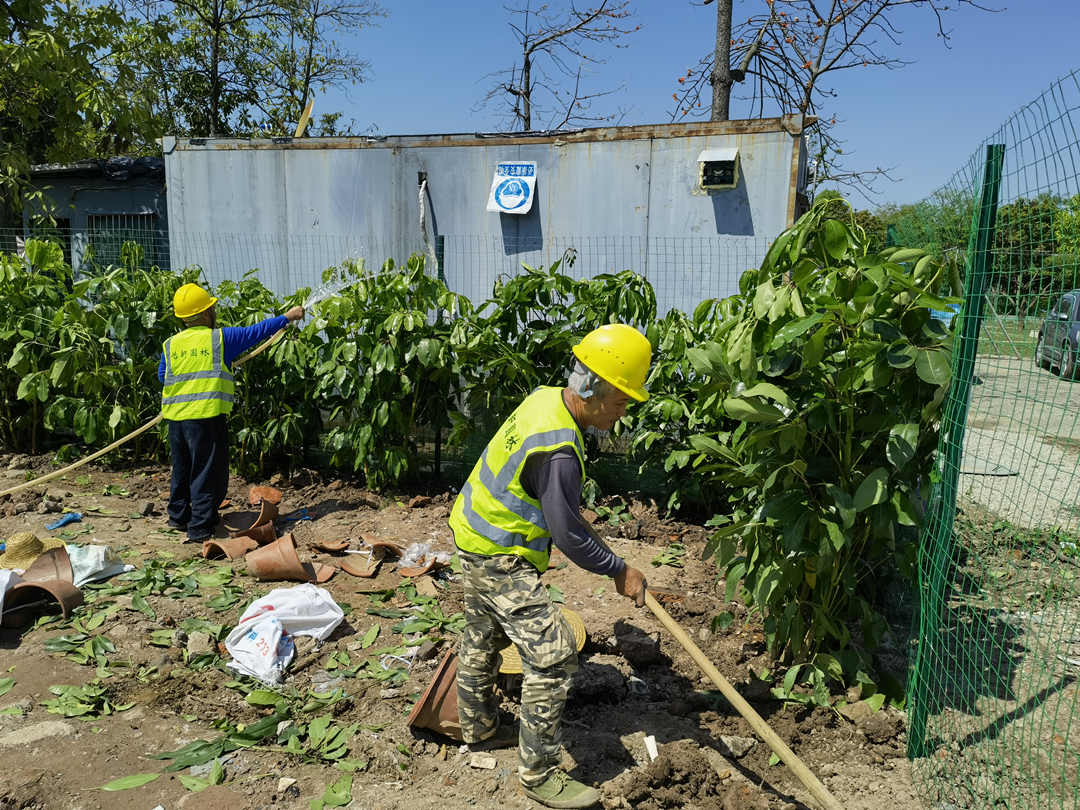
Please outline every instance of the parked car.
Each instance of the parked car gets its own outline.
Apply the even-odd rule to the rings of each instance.
[[[1075,379],[1080,357],[1080,289],[1075,289],[1064,294],[1050,311],[1040,327],[1035,354],[1035,361],[1038,366],[1046,369],[1055,368],[1064,379]]]

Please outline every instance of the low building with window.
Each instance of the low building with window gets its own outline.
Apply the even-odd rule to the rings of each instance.
[[[30,172],[31,189],[25,201],[22,228],[5,234],[4,250],[17,249],[26,238],[44,236],[59,241],[69,262],[76,270],[91,264],[101,267],[137,260],[140,265],[170,267],[164,160],[159,157],[114,157],[106,160],[93,159],[64,164],[34,165]]]

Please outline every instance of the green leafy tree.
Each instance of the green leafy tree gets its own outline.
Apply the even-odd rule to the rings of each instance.
[[[888,249],[880,254],[868,253],[865,235],[845,221],[828,217],[829,200],[819,202],[772,245],[760,269],[746,272],[713,339],[686,351],[696,376],[696,396],[688,397],[694,434],[669,455],[668,468],[691,470],[727,490],[728,505],[713,522],[718,528],[707,546],[725,574],[729,599],[742,590],[748,606],[762,613],[768,649],[779,661],[813,666],[805,674],[821,696],[827,678],[866,682],[873,652],[886,627],[877,596],[896,573],[912,576],[921,506],[925,502],[942,403],[950,380],[952,335],[930,313],[954,302],[931,294],[945,271],[925,251]]]
[[[9,216],[20,208],[29,165],[44,162],[57,162],[152,148],[154,134],[148,105],[133,93],[139,82],[133,54],[123,45],[133,24],[113,3],[85,4],[46,0],[39,2],[0,3],[0,198]]]

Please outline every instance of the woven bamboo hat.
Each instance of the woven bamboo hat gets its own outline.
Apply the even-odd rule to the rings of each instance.
[[[499,672],[503,674],[521,674],[523,670],[519,650],[512,644],[500,651],[500,663]],[[561,607],[562,615],[571,628],[575,641],[575,647],[579,653],[583,648],[586,638],[586,631],[584,623],[579,614],[566,607]]]
[[[11,536],[6,542],[6,549],[0,556],[0,568],[25,570],[45,551],[66,545],[59,538],[47,537],[42,540],[32,533],[28,532],[20,532]]]

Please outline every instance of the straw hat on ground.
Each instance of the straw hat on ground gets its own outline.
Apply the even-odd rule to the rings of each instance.
[[[0,568],[25,570],[45,551],[66,545],[62,540],[48,536],[43,540],[29,532],[20,532],[11,536],[6,542],[6,551],[0,555]]]

